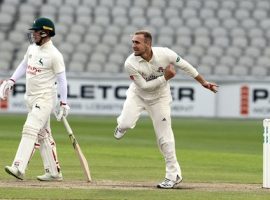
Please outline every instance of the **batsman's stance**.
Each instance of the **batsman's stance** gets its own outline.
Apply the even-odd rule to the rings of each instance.
[[[121,139],[129,128],[134,128],[143,110],[146,110],[150,116],[152,120],[159,148],[165,159],[166,167],[166,172],[164,181],[157,185],[158,188],[172,188],[182,181],[182,173],[176,156],[175,147],[175,141],[171,125],[171,115],[170,105],[172,101],[170,86],[168,81],[175,76],[176,72],[174,66],[178,67],[194,78],[204,87],[214,92],[217,92],[217,84],[208,82],[197,71],[194,67],[170,49],[161,47],[152,47],[152,35],[147,31],[136,31],[132,38],[132,46],[134,53],[127,58],[125,62],[125,68],[130,77],[133,81],[130,86],[127,92],[127,97],[122,110],[121,114],[117,119],[118,124],[114,133],[114,137],[117,139]]]
[[[63,179],[56,153],[56,145],[51,133],[50,122],[50,114],[56,106],[57,98],[57,88],[56,81],[58,82],[60,89],[60,105],[58,111],[57,119],[61,120],[63,116],[67,116],[69,107],[67,104],[67,83],[65,71],[65,66],[62,54],[58,50],[53,44],[51,39],[55,34],[55,27],[53,22],[47,18],[37,18],[30,29],[29,38],[31,43],[28,48],[24,58],[15,71],[9,80],[4,81],[0,88],[0,97],[3,99],[7,98],[8,93],[13,87],[16,81],[24,75],[26,74],[26,89],[25,98],[28,111],[27,118],[23,127],[21,140],[19,145],[13,162],[11,166],[6,166],[5,171],[18,179],[23,179],[28,164],[35,149],[35,148],[39,147],[45,171],[45,175],[37,176],[38,181],[60,181]]]

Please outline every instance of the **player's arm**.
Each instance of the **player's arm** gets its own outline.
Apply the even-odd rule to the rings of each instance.
[[[164,54],[166,54],[168,59],[169,63],[171,63],[176,67],[184,71],[185,73],[194,78],[199,74],[197,70],[188,62],[182,58],[176,53],[172,50],[167,48],[164,48]]]
[[[14,82],[14,83],[20,78],[26,74],[26,72],[28,65],[28,54],[29,50],[31,47],[29,46],[23,59],[20,64],[19,64],[14,72],[10,78],[10,80],[13,80]]]
[[[195,80],[197,80],[200,84],[201,82],[201,85],[207,89],[208,89],[215,93],[219,91],[217,89],[218,85],[217,84],[206,81],[202,75],[198,74],[195,78]]]
[[[25,75],[27,67],[27,63],[25,59],[19,64],[19,65],[13,74],[10,78],[11,79],[5,80],[3,81],[0,87],[0,99],[6,99],[8,95],[8,93],[12,90],[15,83],[18,79],[24,75]]]
[[[192,77],[197,81],[204,87],[210,90],[215,93],[218,91],[217,88],[218,87],[217,84],[206,81],[202,75],[200,75],[198,71],[188,62],[182,58],[173,51],[171,50],[167,50],[169,57],[170,61],[176,66],[178,67]]]
[[[65,69],[65,65],[63,57],[61,53],[57,50],[56,49],[53,55],[53,64],[52,64],[54,72],[55,72],[57,80],[59,90],[60,94],[60,101],[65,104],[67,103],[67,82]]]
[[[64,71],[57,74],[57,80],[59,89],[60,97],[60,103],[59,108],[56,112],[56,117],[58,121],[61,121],[63,117],[67,117],[69,112],[70,107],[69,106],[67,103],[67,82],[66,75],[65,71]]]
[[[215,93],[218,91],[217,88],[218,87],[217,84],[206,81],[204,77],[200,74],[197,71],[192,65],[183,59],[182,58],[179,64],[183,69],[186,69],[184,70],[204,87],[207,89],[208,89]]]
[[[141,89],[147,91],[153,91],[163,85],[166,84],[166,80],[165,76],[161,76],[155,79],[148,81],[146,81],[138,71],[130,64],[125,64],[126,71],[127,71],[129,75],[131,80],[133,80],[136,85]]]
[[[66,77],[65,66],[63,57],[61,53],[57,51],[54,55],[53,62],[53,67],[56,74],[57,81],[59,89],[60,97],[60,106],[58,110],[56,112],[56,117],[58,121],[61,121],[63,117],[67,117],[69,112],[70,107],[68,106],[67,101],[67,81]]]
[[[62,72],[57,74],[57,81],[59,89],[60,97],[60,101],[65,104],[67,103],[67,82],[66,75],[65,71]]]
[[[10,79],[14,81],[15,82],[20,78],[26,74],[27,66],[27,62],[25,59],[21,61],[21,62],[12,75]]]

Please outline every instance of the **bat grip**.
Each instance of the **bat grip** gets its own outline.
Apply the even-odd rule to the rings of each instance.
[[[63,117],[62,119],[65,127],[69,135],[73,135],[73,132],[66,118],[67,117]]]

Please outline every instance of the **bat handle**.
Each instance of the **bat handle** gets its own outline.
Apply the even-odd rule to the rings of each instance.
[[[69,135],[73,135],[73,132],[66,118],[67,117],[63,117],[62,119],[65,127]]]

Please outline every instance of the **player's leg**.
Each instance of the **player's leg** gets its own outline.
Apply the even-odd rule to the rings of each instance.
[[[57,155],[56,146],[56,144],[52,136],[50,128],[50,119],[48,119],[48,121],[45,126],[40,132],[38,136],[38,140],[40,145],[40,152],[42,159],[45,172],[45,174],[40,176],[37,176],[37,179],[41,181],[59,181],[63,180]]]
[[[21,140],[18,147],[12,166],[6,166],[5,168],[6,172],[15,177],[22,180],[29,161],[34,151],[34,147],[37,137],[38,132],[39,130],[33,126],[31,126],[28,122],[31,117],[32,113],[29,113],[28,116],[27,120],[23,128]]]
[[[171,123],[170,99],[166,99],[160,100],[157,104],[152,105],[147,109],[152,120],[156,135],[157,141],[158,146],[161,152],[164,157],[166,165],[166,170],[165,179],[162,183],[158,185],[158,187],[167,188],[171,188],[182,180],[181,168],[177,160],[175,149],[175,142],[174,135],[172,130]]]
[[[28,114],[26,121],[23,127],[21,140],[14,159],[12,166],[6,166],[5,169],[8,173],[14,176],[19,179],[22,179],[26,169],[29,161],[33,152],[35,144],[36,143],[39,131],[43,128],[51,111],[51,109],[44,109],[38,102],[34,104],[33,104],[32,108]]]
[[[114,133],[114,137],[117,139],[121,139],[125,134],[128,129],[131,129],[135,127],[136,123],[139,118],[141,113],[144,109],[144,104],[140,98],[136,95],[135,94],[130,92],[131,93],[128,93],[126,100],[124,103],[122,111],[120,115],[117,119],[117,126]]]

